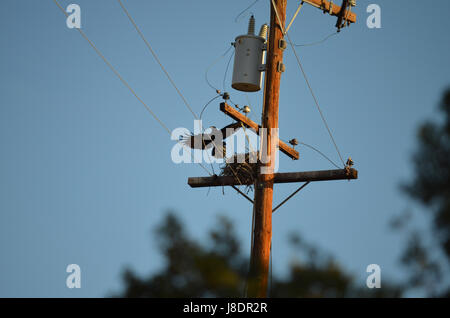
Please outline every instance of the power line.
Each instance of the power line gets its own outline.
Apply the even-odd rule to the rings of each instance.
[[[320,155],[326,159],[333,165],[338,169],[340,169],[340,167],[333,161],[327,156],[319,150],[316,148],[310,145],[303,142],[300,142],[300,144],[305,146],[315,151],[320,154]]]
[[[332,37],[337,35],[340,33],[336,32],[333,32],[321,40],[319,41],[303,44],[294,44],[295,47],[306,47],[313,46],[321,44],[325,42]]]
[[[285,30],[282,23],[281,24],[281,19],[275,4],[273,0],[271,0],[272,6],[274,9],[278,22],[283,34],[287,36],[290,45],[293,51],[298,65],[304,78],[318,110],[324,124],[332,141],[340,159],[344,167],[345,164],[339,149],[327,122],[324,116],[320,106],[317,98],[312,88],[308,78],[298,55],[289,35]]]
[[[225,83],[229,67],[232,59],[234,55],[234,52],[233,52],[230,57],[227,64],[223,79],[223,91],[225,91]]]
[[[196,119],[198,119],[197,115],[196,115],[189,104],[186,99],[178,88],[166,69],[165,68],[160,61],[150,44],[145,37],[128,11],[123,4],[121,0],[117,0],[130,21],[133,25],[141,38],[142,39],[153,56],[166,76],[181,98],[186,106]]]
[[[245,9],[238,14],[235,19],[235,22],[238,22],[240,17],[246,12],[259,2],[261,0],[256,0]]]
[[[316,106],[318,110],[324,124],[332,141],[340,159],[344,167],[345,163],[333,135],[324,115],[322,111],[317,98],[312,88],[308,78],[299,58],[299,57],[293,44],[288,33],[286,33],[286,35],[288,39],[288,41],[291,46],[295,56],[297,62],[312,96]]]
[[[78,31],[82,36],[89,44],[93,48],[97,54],[111,70],[130,91],[143,105],[146,109],[159,124],[171,135],[171,131],[158,117],[151,109],[137,94],[134,90],[128,83],[107,59],[95,45],[80,28],[77,28]],[[54,2],[65,16],[68,18],[69,16],[68,14],[60,4],[57,0],[53,0]],[[196,115],[189,106],[180,92],[172,81],[171,81],[175,88],[176,88],[180,95],[186,103],[191,112],[197,120]],[[232,185],[232,188],[242,195],[248,200],[252,202],[253,201],[244,194],[236,187]],[[202,163],[198,163],[210,176],[214,175],[206,169]],[[170,81],[171,80],[170,76],[165,70],[161,63],[159,64],[168,77]],[[149,49],[153,52],[153,51],[148,43],[144,38],[145,41],[148,45]],[[131,19],[132,22],[134,22],[127,12],[125,8],[122,6],[125,10],[127,14]],[[160,60],[154,55],[158,62]],[[138,31],[137,26],[133,23]],[[234,175],[236,173],[233,171]]]
[[[181,92],[177,87],[171,77],[162,64],[156,54],[147,40],[141,31],[128,11],[122,3],[121,0],[118,0],[119,3],[121,7],[125,13],[148,48],[155,59],[158,63],[165,74],[177,92],[184,102],[187,107],[196,119],[198,119],[197,115],[195,113],[189,105]],[[219,96],[217,96],[207,103],[202,111],[209,105],[212,101],[218,97]],[[241,193],[241,191],[234,187],[233,188],[239,193]],[[236,178],[238,177],[232,168],[233,173],[234,173]],[[213,173],[215,172],[211,163],[212,170],[213,168]],[[217,144],[216,146],[213,140],[214,145],[217,149]],[[245,197],[248,199],[248,197],[244,196]],[[205,167],[202,168],[206,169]],[[209,157],[209,152],[208,155]]]
[[[215,100],[220,97],[221,97],[221,95],[217,95],[208,101],[202,109],[201,113],[200,114],[200,120],[202,120],[203,113],[208,106],[209,105]],[[209,160],[211,161],[210,165],[213,173],[215,174],[214,166],[213,166],[211,158],[209,155],[209,153],[207,152]],[[204,139],[202,137],[202,142],[205,149],[206,152],[206,144]],[[215,148],[216,147],[217,147],[213,140],[211,140]]]
[[[218,98],[222,96],[220,95],[218,95],[214,97],[207,102],[203,108],[200,114],[200,120],[202,119],[203,113],[206,109],[211,103],[212,102]]]
[[[111,70],[130,91],[144,106],[147,110],[153,117],[170,135],[171,131],[158,117],[150,108],[137,94],[131,87],[127,82],[98,49],[95,45],[80,28],[76,28],[85,40],[86,40],[99,56]],[[55,3],[67,18],[69,15],[60,4],[59,4],[57,0],[53,0]]]
[[[187,107],[196,119],[198,119],[197,115],[195,113],[189,105],[180,90],[179,90],[169,74],[160,61],[156,54],[147,40],[139,28],[130,14],[121,1],[122,0],[118,0],[119,3],[121,7],[131,22],[151,53],[160,66],[163,71],[177,92],[184,102]],[[204,108],[211,102],[212,102],[215,98],[208,102],[208,103]],[[214,142],[212,143],[217,147]],[[234,173],[236,177],[238,176]]]
[[[223,58],[224,58],[233,47],[234,46],[230,46],[225,52],[210,64],[207,68],[205,72],[205,80],[209,87],[210,87],[218,93],[220,92],[220,90],[211,84],[211,83],[208,78],[208,74],[211,68],[215,65]]]
[[[120,80],[130,91],[144,106],[147,110],[160,125],[171,135],[171,131],[158,117],[150,108],[137,94],[120,74],[105,57],[95,45],[80,28],[76,28],[79,32],[95,51],[99,56]],[[53,0],[54,2],[67,18],[68,15],[62,6],[58,2],[57,0]],[[200,163],[198,163],[211,177],[213,175]]]
[[[269,271],[269,297],[273,296],[272,295],[273,289],[273,255],[272,251],[273,237],[270,242],[270,254]]]
[[[121,0],[118,1],[122,9],[125,13],[135,28],[141,38],[144,42],[159,65],[181,98],[187,107],[193,115],[195,119],[199,119],[195,113],[192,109],[183,95],[176,85],[167,71],[160,61],[158,57],[153,49],[150,44],[145,37],[128,11],[123,4]],[[200,120],[203,112],[208,105],[214,100],[220,96],[219,95],[209,101],[204,107],[201,113]],[[205,170],[212,176],[214,174],[214,169],[211,163],[211,166],[213,174],[212,174],[203,166],[199,163],[203,168]],[[241,191],[235,189],[239,192]],[[209,157],[209,152],[208,155]]]

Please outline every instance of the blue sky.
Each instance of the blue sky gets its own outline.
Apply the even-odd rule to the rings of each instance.
[[[174,142],[106,66],[75,29],[68,29],[63,15],[51,0],[2,0],[0,6],[0,31],[2,42],[0,53],[0,296],[19,297],[102,297],[121,289],[120,273],[127,265],[143,275],[163,266],[151,232],[169,210],[175,210],[195,238],[204,238],[208,229],[215,225],[219,212],[234,220],[245,253],[249,252],[251,213],[250,204],[231,190],[211,189],[190,189],[187,184],[187,177],[206,175],[198,165],[175,165],[169,157]],[[275,272],[283,274],[294,254],[287,245],[287,234],[294,230],[334,254],[339,262],[358,278],[357,284],[365,284],[366,266],[375,262],[382,267],[382,279],[402,280],[404,274],[397,261],[404,241],[389,230],[388,223],[391,217],[414,205],[399,192],[399,183],[411,176],[410,154],[414,148],[416,127],[422,120],[436,115],[436,105],[444,88],[450,83],[450,45],[447,39],[449,1],[439,0],[426,10],[405,0],[392,1],[379,0],[371,2],[358,1],[358,23],[320,45],[297,49],[343,155],[355,159],[361,178],[353,182],[324,182],[310,185],[275,214],[273,220],[273,264]],[[235,23],[235,17],[253,1],[181,0],[156,1],[126,0],[125,4],[197,114],[214,93],[204,80],[205,69],[227,49],[236,36],[246,32],[248,13]],[[159,117],[172,129],[179,127],[193,128],[193,118],[159,68],[115,0],[64,1],[63,8],[74,2],[81,6],[83,30]],[[282,76],[279,125],[281,138],[297,138],[338,159],[290,49],[285,51],[286,72]],[[334,31],[335,20],[312,7],[306,5],[290,30],[291,38],[298,44],[318,41]],[[301,160],[292,161],[281,154],[280,171],[306,171],[332,168],[328,162],[309,149],[300,147]],[[78,263],[82,271],[82,289],[69,289],[65,287],[66,265]],[[382,29],[369,29],[366,25],[368,3],[378,3],[382,10]],[[204,126],[228,124],[229,120],[218,110],[218,103],[213,103],[204,114]],[[258,26],[269,20],[269,1],[262,0],[252,8]],[[209,73],[210,81],[221,87],[227,60],[223,58]],[[252,105],[252,119],[258,120],[261,109],[261,93],[251,93],[248,97]],[[295,189],[297,185],[277,185],[274,200],[276,204]],[[247,96],[228,87],[227,89],[236,103],[246,104]],[[290,0],[288,4],[288,17],[292,16],[299,1]]]

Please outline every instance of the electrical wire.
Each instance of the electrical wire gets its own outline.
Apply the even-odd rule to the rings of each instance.
[[[150,44],[145,37],[128,11],[123,4],[121,0],[118,1],[122,9],[125,13],[130,21],[133,25],[141,38],[144,42],[151,53],[159,65],[160,67],[167,77],[172,85],[180,96],[187,107],[193,115],[195,119],[199,119],[195,113],[192,109],[183,95],[176,85],[171,77],[165,68],[160,61],[158,57],[153,49]],[[214,168],[211,162],[212,174],[204,167],[203,167],[210,175],[215,175]],[[202,111],[202,115],[204,110],[212,101],[221,95],[219,95],[209,101],[205,106]],[[205,147],[205,141],[203,140],[204,145]],[[200,118],[201,120],[201,115]],[[209,157],[209,152],[208,155]]]
[[[201,113],[200,114],[200,119],[201,121],[204,112],[209,105],[215,100],[220,97],[222,96],[220,95],[218,95],[214,97],[208,101],[202,109]]]
[[[206,109],[210,104],[213,101],[219,97],[224,96],[220,94],[220,90],[219,90],[210,83],[208,79],[208,73],[212,66],[216,64],[221,58],[225,57],[230,50],[233,46],[230,47],[230,48],[210,65],[205,72],[205,79],[208,85],[218,93],[219,93],[219,95],[211,99],[203,108],[200,114],[200,119],[202,119],[203,114]],[[234,55],[234,51],[230,57],[227,64],[223,79],[223,91],[225,91],[225,83],[229,66]],[[230,166],[232,172],[242,186],[242,184],[232,166]],[[239,192],[243,195],[239,189],[233,186],[232,186],[235,190]],[[244,196],[248,201],[253,202],[251,199],[246,196]],[[233,102],[230,98],[230,102],[237,107],[239,106]],[[212,141],[214,146],[216,147],[215,143],[216,142]],[[214,172],[214,170],[212,164],[211,165],[211,166]],[[209,157],[209,152],[208,155]]]
[[[273,259],[272,254],[273,256],[272,250],[272,246],[273,240],[271,237],[270,246],[270,262],[269,266],[270,270],[269,275],[270,275],[269,296],[273,295],[272,294],[273,288]]]
[[[221,95],[217,95],[208,101],[203,108],[200,114],[200,120],[202,120],[203,113],[208,106],[209,105],[215,100],[220,97],[221,97]],[[209,160],[211,161],[210,165],[213,173],[214,175],[215,173],[214,167],[212,163],[211,157],[210,157],[208,152],[207,152]],[[202,137],[202,142],[205,149],[206,152],[206,144],[204,139]],[[216,146],[214,142],[215,141],[212,141],[214,146]]]
[[[210,87],[218,93],[220,90],[211,84],[211,83],[208,78],[208,74],[211,68],[215,65],[223,58],[224,58],[233,47],[234,46],[230,46],[224,53],[211,63],[211,65],[209,65],[205,72],[205,79],[209,87]]]
[[[276,6],[274,0],[271,0],[272,6],[275,12],[278,22],[283,34],[288,38],[288,41],[293,51],[298,65],[304,78],[318,110],[324,124],[327,130],[333,144],[344,167],[345,167],[345,164],[339,149],[329,126],[324,116],[320,106],[317,98],[313,90],[309,80],[303,67],[294,45],[289,35],[285,30],[281,21],[281,19]]]
[[[303,44],[294,44],[295,47],[306,47],[313,46],[321,44],[325,42],[332,37],[337,35],[340,33],[336,32],[334,32],[330,34],[323,39],[319,41]]]
[[[117,0],[123,10],[146,45],[161,68],[179,95],[182,99],[186,106],[194,116],[197,120],[198,118],[186,100],[181,92],[175,84],[171,77],[167,71],[162,64],[155,52],[152,48],[150,44],[145,37],[128,11],[123,4],[121,0]],[[200,120],[204,111],[209,104],[220,96],[220,94],[212,99],[204,106],[200,115]],[[227,72],[231,61],[231,57],[235,54],[233,53],[230,58],[227,65]],[[226,55],[232,47],[231,47],[225,52],[225,56]],[[240,190],[233,186],[234,189],[240,193]],[[210,84],[207,78],[207,72],[205,75],[208,84]],[[211,167],[214,174],[214,168],[211,162]],[[214,141],[212,141],[213,145],[218,149]],[[233,172],[240,183],[239,179],[235,172]],[[211,159],[208,152],[208,157]],[[203,141],[204,145],[205,143],[204,139]],[[248,197],[244,196],[248,199]],[[225,76],[226,78],[226,71]],[[212,85],[209,86],[213,87]],[[224,81],[225,84],[225,78]]]
[[[193,115],[197,120],[197,116],[189,104],[184,96],[178,88],[177,86],[168,72],[162,64],[152,47],[145,37],[128,11],[123,4],[121,0],[117,0],[123,10],[145,44],[159,65],[161,69],[165,74],[168,79],[177,92],[180,97],[181,98],[188,109]]]
[[[252,258],[254,247],[254,237],[255,219],[255,205],[253,205],[252,215],[251,232],[251,247],[250,245],[251,250],[250,253],[251,257],[250,261],[252,260]],[[250,263],[248,269],[246,280],[244,287],[244,297],[247,297],[248,295],[248,289],[249,273],[251,269],[251,263]]]
[[[115,68],[106,58],[101,52],[95,45],[80,28],[77,28],[78,31],[110,69],[138,100],[161,126],[163,128],[171,135],[172,134],[171,130],[167,127],[151,109],[137,94],[134,90]],[[153,55],[162,69],[189,109],[196,119],[198,118],[189,105],[179,89],[178,89],[168,73],[163,66],[154,52],[150,45],[141,32],[134,21],[131,16],[123,5],[120,0],[117,0],[131,21]],[[64,9],[57,0],[53,0],[57,6],[66,17],[66,18],[70,16],[68,14]],[[248,200],[252,202],[252,200],[246,196],[238,189],[234,186],[231,187],[242,195]],[[198,163],[210,176],[214,176],[209,170],[200,163]],[[238,180],[240,184],[242,184],[237,176],[234,171],[235,176]]]
[[[231,63],[231,61],[234,55],[234,52],[233,52],[230,57],[227,64],[223,79],[223,91],[225,91],[225,83],[229,67]]]
[[[236,23],[240,21],[240,19],[239,18],[246,12],[259,2],[261,0],[256,0],[251,4],[248,7],[242,11],[236,16],[235,21]]]
[[[220,97],[224,95],[218,95],[213,98],[204,106],[200,115],[200,120],[202,119],[203,113],[209,104],[213,101],[219,97]],[[235,178],[236,178],[240,185],[242,185],[242,183],[239,178],[236,172],[232,166],[229,166]],[[248,200],[253,203],[253,201],[249,198],[237,188],[233,185],[231,187],[236,190],[236,191],[242,195]],[[216,149],[220,149],[217,147],[217,143],[216,145],[215,140],[211,139],[211,141],[213,145]],[[207,153],[208,157],[211,162],[211,167],[213,171],[214,175],[214,166],[213,168],[211,157],[210,158],[208,151]],[[204,145],[206,149],[206,146],[205,141],[202,137],[203,146]]]
[[[169,74],[160,61],[156,54],[147,40],[131,16],[128,11],[120,0],[118,0],[119,3],[121,7],[126,14],[129,19],[144,42],[157,62],[160,66],[163,71],[184,102],[188,109],[189,109],[196,119],[198,119],[197,115],[195,113],[189,105],[181,92],[177,87]],[[202,113],[207,106],[220,95],[218,96],[217,96],[207,103],[202,111]],[[212,141],[214,146],[218,149],[217,146],[214,141]],[[214,169],[211,162],[211,166],[214,174]],[[235,177],[239,179],[234,171]],[[239,192],[238,189],[234,188]],[[241,183],[240,180],[239,183]],[[208,155],[209,157],[209,152]]]
[[[211,99],[203,108],[200,114],[200,119],[202,119],[203,114],[206,109],[210,104],[213,101],[219,97],[224,96],[223,94],[220,94],[220,90],[219,90],[212,85],[209,81],[207,75],[210,68],[228,53],[228,51],[234,46],[231,46],[224,54],[213,62],[213,64],[208,67],[205,73],[205,78],[209,86],[215,90],[219,95]],[[223,91],[225,91],[225,83],[228,70],[233,56],[234,56],[234,51],[231,55],[227,64],[223,79]],[[241,186],[242,184],[237,174],[233,168],[232,166],[229,166],[234,176],[238,181]],[[242,194],[245,198],[251,202],[253,202],[252,200],[242,193],[239,189],[234,186],[232,186],[236,191]],[[230,102],[236,107],[238,107],[237,103],[236,105],[230,98]],[[217,148],[216,144],[215,143],[213,139],[212,141],[213,145]],[[211,162],[211,167],[214,173],[214,169]],[[208,155],[209,157],[209,152]]]
[[[80,28],[77,28],[78,31],[82,36],[89,44],[93,48],[97,54],[105,63],[110,69],[119,79],[129,90],[143,105],[146,109],[159,124],[171,135],[171,131],[158,117],[151,109],[137,94],[131,87],[128,83],[113,66],[105,57],[95,45]],[[57,0],[53,0],[54,2],[67,18],[69,15],[60,4]]]
[[[165,130],[171,135],[171,131],[158,117],[151,109],[137,94],[124,78],[120,74],[95,45],[87,36],[81,29],[77,28],[77,29],[82,36],[89,44],[94,50],[97,54],[105,63],[111,70],[119,79],[130,91],[138,100],[138,101],[142,103],[146,109],[152,116],[161,126]],[[67,13],[57,0],[53,0],[57,6],[66,17],[68,17]],[[210,173],[202,163],[197,163],[211,176],[212,176],[211,171]]]
[[[281,21],[280,14],[279,16],[278,10],[274,1],[275,0],[271,0],[271,3],[273,8],[275,12],[275,14],[279,24],[280,29],[281,28],[283,35],[287,34],[286,33],[285,29],[282,22]]]
[[[307,147],[316,152],[331,163],[332,165],[338,169],[342,169],[337,164],[321,151],[315,147],[308,144],[304,142],[299,142],[299,146],[300,145]],[[287,144],[289,142],[280,138],[283,142]]]
[[[312,88],[308,78],[300,60],[295,48],[292,42],[288,33],[286,33],[286,35],[288,39],[288,41],[291,46],[293,51],[298,65],[309,89],[322,120],[327,130],[333,144],[343,165],[345,167],[345,163],[335,140],[332,132],[322,111],[317,98]]]
[[[318,153],[327,160],[338,169],[342,168],[340,167],[333,161],[327,156],[321,152],[321,151],[310,145],[303,142],[298,143],[309,148],[317,152]]]

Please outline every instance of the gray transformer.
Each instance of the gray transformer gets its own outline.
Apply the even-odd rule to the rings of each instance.
[[[249,33],[250,34],[238,36],[235,40],[235,53],[232,83],[232,87],[237,90],[247,92],[255,92],[260,90],[262,86],[262,73],[264,70],[265,66],[263,65],[265,56],[266,44],[267,25],[263,25],[260,32],[260,35],[254,35],[254,18],[250,18]]]

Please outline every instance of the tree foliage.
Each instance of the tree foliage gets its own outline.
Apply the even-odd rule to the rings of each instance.
[[[165,259],[165,264],[159,271],[145,278],[140,278],[129,269],[125,271],[123,276],[125,287],[123,292],[118,296],[125,297],[243,297],[245,291],[249,260],[242,252],[232,224],[227,218],[221,216],[215,229],[209,232],[208,244],[201,244],[190,237],[177,217],[170,212],[155,232],[159,248]],[[385,286],[380,290],[368,290],[363,281],[356,285],[353,277],[344,271],[330,256],[304,241],[297,235],[292,235],[291,244],[302,257],[303,261],[292,261],[288,277],[283,279],[273,275],[271,280],[270,295],[274,297],[361,297],[388,296],[395,297],[400,295],[400,289]]]
[[[438,121],[427,121],[420,126],[418,132],[418,145],[413,157],[414,177],[402,187],[405,193],[411,198],[423,205],[427,214],[431,218],[432,228],[428,233],[421,232],[415,229],[409,231],[408,244],[402,256],[402,263],[410,272],[408,284],[409,288],[423,288],[429,296],[442,296],[449,295],[448,266],[450,259],[450,89],[444,93],[439,108],[441,116]],[[401,219],[410,218],[410,215],[404,215],[394,222],[400,229],[403,225]]]

